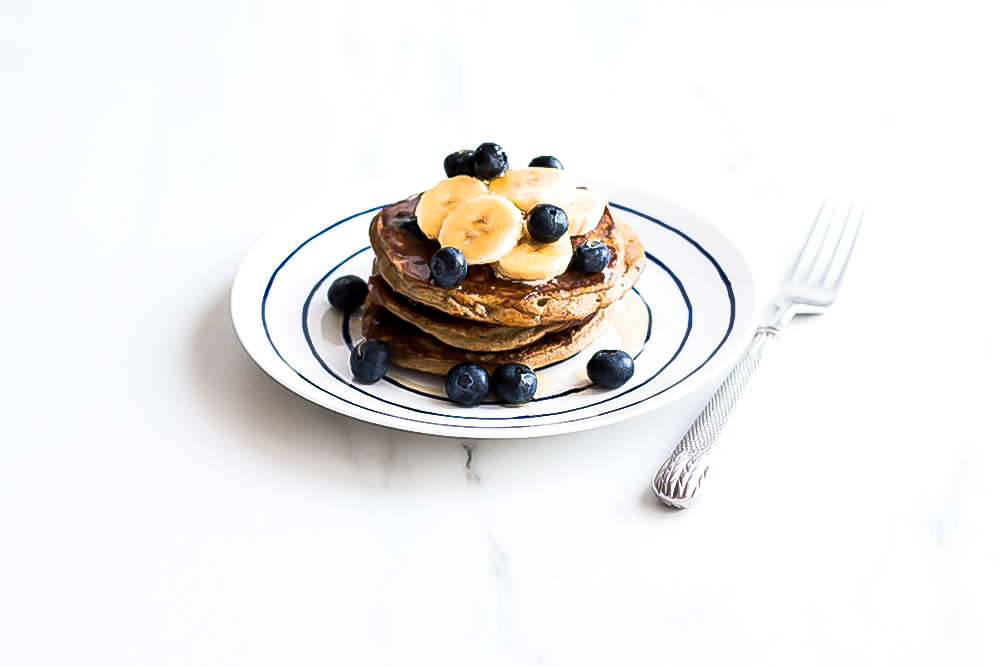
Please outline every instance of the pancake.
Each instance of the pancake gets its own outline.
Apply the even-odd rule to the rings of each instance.
[[[481,364],[491,372],[499,365],[512,362],[523,363],[535,369],[570,357],[585,348],[602,335],[611,321],[606,310],[601,310],[584,322],[548,335],[520,349],[495,352],[476,352],[452,347],[392,314],[389,310],[372,302],[370,298],[365,303],[362,316],[362,329],[366,338],[378,338],[388,345],[392,354],[392,363],[399,366],[444,376],[456,363],[473,362]]]
[[[573,325],[578,322],[561,323],[531,327],[514,327],[473,321],[452,316],[415,302],[394,292],[380,275],[374,273],[369,279],[368,287],[370,301],[385,308],[396,316],[453,347],[480,352],[492,352],[515,349],[529,344],[548,334]]]
[[[380,210],[372,221],[368,234],[378,261],[379,272],[394,292],[444,313],[469,320],[514,327],[532,327],[578,321],[617,301],[634,285],[645,265],[643,249],[634,232],[625,224],[615,221],[607,207],[598,226],[591,233],[571,238],[574,247],[588,239],[600,240],[610,248],[610,263],[602,273],[588,274],[571,265],[566,272],[541,285],[531,285],[497,278],[489,265],[470,266],[465,280],[456,288],[443,288],[435,284],[430,274],[429,263],[433,254],[440,247],[437,241],[424,236],[415,223],[415,209],[419,194]]]

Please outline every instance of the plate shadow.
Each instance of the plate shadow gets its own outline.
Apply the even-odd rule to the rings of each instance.
[[[230,319],[228,291],[213,298],[199,317],[191,335],[187,358],[188,376],[205,408],[251,450],[284,466],[334,481],[367,484],[376,476],[389,473],[398,448],[405,448],[408,465],[422,458],[464,474],[467,455],[464,445],[471,445],[470,441],[406,433],[352,419],[308,402],[280,385],[257,366],[241,346]],[[422,476],[409,476],[411,482],[420,480]],[[435,483],[433,474],[427,483]]]

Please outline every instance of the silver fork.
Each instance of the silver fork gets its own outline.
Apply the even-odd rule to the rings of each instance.
[[[654,477],[651,487],[658,498],[667,505],[681,509],[692,505],[710,477],[753,394],[757,391],[764,371],[769,365],[787,325],[797,316],[822,314],[833,302],[840,288],[864,216],[864,208],[848,205],[844,214],[838,204],[824,201],[799,256],[775,298],[776,311],[770,323],[757,329],[751,343],[725,380]]]

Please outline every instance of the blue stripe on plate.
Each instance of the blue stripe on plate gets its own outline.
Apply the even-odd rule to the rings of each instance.
[[[332,274],[357,255],[371,247],[367,246],[360,251],[354,253],[325,274],[310,291],[302,310],[302,324],[304,336],[314,357],[329,374],[344,383],[361,392],[378,400],[406,409],[412,408],[388,401],[363,390],[339,375],[329,367],[320,356],[313,343],[307,324],[307,314],[314,296],[322,284]],[[390,377],[386,376],[383,381],[413,394],[451,404],[450,399],[443,395],[434,394],[407,386]],[[584,386],[571,388],[557,394],[532,399],[532,403],[549,400],[585,391],[594,385],[590,384]],[[652,330],[652,312],[647,302],[638,291],[633,289],[646,307],[648,317],[647,330],[642,349],[634,357],[639,358],[650,338]],[[353,341],[350,332],[350,317],[343,317],[341,329],[343,338],[349,349],[353,349]],[[575,358],[579,352],[567,358],[542,367],[536,370],[548,369]],[[691,318],[690,305],[681,283],[674,277],[688,306],[690,323]],[[686,343],[686,335],[671,360],[677,356]],[[479,405],[501,405],[503,401],[485,401]],[[646,253],[649,258],[661,267],[666,268],[659,260]],[[530,415],[527,417],[538,417],[547,415]],[[478,419],[487,419],[483,417],[471,417]]]
[[[495,426],[462,424],[423,420],[396,415],[358,404],[324,388],[309,379],[290,364],[279,352],[272,339],[266,322],[266,302],[277,274],[298,251],[323,234],[354,218],[380,210],[384,206],[378,206],[341,219],[302,242],[282,261],[271,275],[262,297],[261,312],[262,323],[268,340],[278,357],[306,383],[334,398],[367,411],[392,418],[424,424],[447,427],[460,425],[464,427],[485,429],[502,428],[529,428],[533,424],[507,424]],[[609,206],[631,213],[671,231],[689,243],[712,263],[726,288],[730,304],[730,318],[726,333],[707,358],[693,370],[678,381],[646,398],[593,415],[560,421],[545,425],[556,425],[596,418],[626,409],[658,396],[682,383],[703,367],[715,356],[731,335],[735,321],[735,296],[730,279],[715,258],[691,237],[677,229],[657,219],[626,206],[608,202]],[[339,377],[319,358],[311,341],[306,333],[310,350],[326,371],[343,384],[379,401],[421,414],[454,419],[493,421],[518,420],[571,413],[608,402],[642,387],[656,377],[676,359],[680,349],[657,373],[638,385],[600,401],[575,408],[539,415],[523,415],[496,418],[450,415],[400,405],[376,396]],[[690,334],[693,322],[693,314],[690,301],[680,282],[670,269],[659,260],[651,258],[659,266],[668,272],[682,291],[689,313],[689,319],[682,348]],[[368,249],[363,248],[340,263],[337,267]],[[318,283],[310,294],[310,298],[318,287]]]
[[[535,414],[522,414],[500,417],[492,417],[473,415],[447,415],[423,410],[378,396],[334,372],[320,356],[317,351],[308,330],[307,322],[309,305],[320,286],[329,276],[343,265],[371,246],[367,246],[352,254],[328,272],[312,288],[303,307],[301,321],[302,330],[308,346],[313,356],[326,372],[340,383],[366,396],[395,407],[423,414],[437,414],[444,417],[467,420],[486,421],[504,421],[541,418],[560,415],[585,409],[602,404],[638,389],[652,381],[674,361],[687,343],[693,324],[693,309],[686,291],[677,276],[661,261],[647,252],[646,256],[655,264],[667,272],[675,282],[680,290],[688,310],[688,320],[686,332],[678,349],[670,359],[650,377],[626,390],[590,403],[561,411]],[[343,399],[348,403],[363,408],[365,406]],[[568,393],[577,393],[571,389]]]

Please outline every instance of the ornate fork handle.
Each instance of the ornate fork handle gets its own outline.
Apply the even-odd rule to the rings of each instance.
[[[758,327],[751,343],[730,373],[654,477],[652,485],[654,493],[665,503],[676,508],[686,508],[693,504],[725,450],[727,444],[752,396],[756,392],[762,378],[764,369],[770,365],[784,331],[778,326]]]

